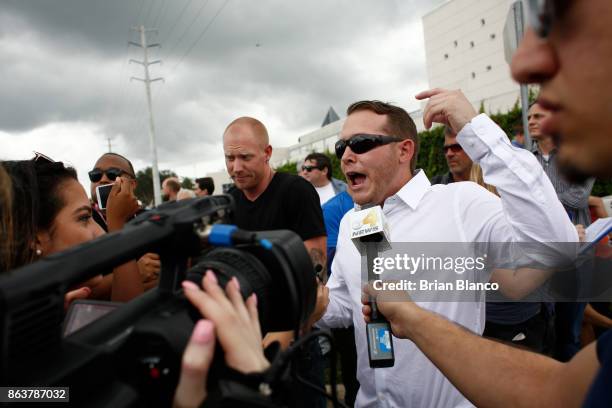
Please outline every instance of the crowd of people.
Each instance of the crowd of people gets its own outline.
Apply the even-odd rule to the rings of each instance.
[[[580,340],[582,320],[612,328],[612,320],[587,302],[487,302],[484,297],[467,302],[432,301],[416,302],[406,295],[392,302],[362,279],[362,256],[351,239],[350,213],[374,204],[382,207],[392,242],[494,242],[531,243],[580,242],[593,216],[603,218],[608,216],[600,198],[590,195],[596,177],[612,177],[612,140],[605,133],[612,116],[607,73],[612,69],[612,30],[606,20],[612,17],[612,3],[595,1],[528,2],[531,25],[512,61],[512,76],[520,83],[540,85],[538,100],[529,107],[529,132],[536,144],[531,152],[518,128],[513,141],[485,114],[479,114],[460,90],[431,89],[415,96],[425,102],[424,124],[429,129],[434,122],[445,125],[443,150],[449,172],[431,176],[416,167],[420,142],[414,121],[403,108],[372,99],[351,103],[335,149],[346,183],[333,177],[331,159],[321,152],[309,154],[299,165],[298,176],[275,171],[270,164],[272,151],[266,126],[254,117],[239,117],[229,124],[222,135],[225,164],[235,186],[228,191],[235,203],[234,224],[248,230],[290,229],[300,237],[312,261],[317,283],[317,306],[302,330],[332,329],[340,349],[346,404],[361,407],[569,406],[612,407],[612,331],[603,331],[596,341],[583,348]],[[90,198],[77,180],[75,170],[38,152],[32,159],[0,162],[0,270],[2,274],[122,228],[143,210],[135,196],[136,176],[130,160],[116,153],[103,153],[90,170]],[[261,333],[255,294],[243,300],[237,278],[221,289],[213,272],[206,272],[201,285],[183,281],[183,293],[201,313],[185,351],[174,404],[179,407],[199,406],[207,397],[206,379],[217,341],[224,348],[226,365],[244,373],[264,372],[270,364],[263,350],[274,343],[284,350],[294,342],[294,332]],[[65,295],[65,307],[78,298],[126,302],[157,286],[161,269],[159,254],[148,253],[73,287]],[[370,368],[365,328],[372,315],[372,299],[389,322],[395,339],[393,368]],[[330,344],[320,340],[303,346],[296,364],[299,375],[322,388],[325,384],[324,367]],[[215,194],[212,178],[197,179],[195,191],[184,189],[177,177],[165,178],[161,187],[166,202]],[[326,399],[306,387],[296,386],[293,398],[304,407],[326,407]],[[470,275],[476,283],[506,279],[496,270]],[[96,193],[102,185],[113,185],[103,206]],[[525,286],[518,278],[504,281],[511,290]],[[557,252],[554,256],[565,259],[572,254]]]

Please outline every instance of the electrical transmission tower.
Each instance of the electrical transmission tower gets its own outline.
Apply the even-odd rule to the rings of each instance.
[[[149,66],[161,62],[160,60],[153,61],[149,62],[148,49],[154,47],[159,47],[159,44],[151,44],[147,45],[146,34],[155,30],[147,30],[142,26],[132,28],[132,30],[140,33],[140,43],[130,41],[129,44],[142,48],[144,54],[143,61],[137,61],[130,58],[130,63],[136,63],[142,65],[144,69],[145,78],[140,78],[132,77],[131,80],[137,80],[143,82],[145,86],[147,102],[149,114],[149,131],[152,159],[152,172],[154,196],[154,203],[156,207],[162,203],[159,176],[155,130],[150,87],[151,82],[163,80],[163,78],[150,79]]]

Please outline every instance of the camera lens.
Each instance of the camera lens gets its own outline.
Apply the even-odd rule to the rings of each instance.
[[[268,327],[267,316],[270,315],[269,311],[270,291],[273,286],[271,275],[261,261],[252,254],[246,251],[233,248],[216,248],[207,252],[200,257],[198,262],[187,272],[187,279],[201,286],[203,277],[208,269],[212,270],[215,274],[220,286],[224,288],[230,279],[235,276],[239,280],[241,294],[245,299],[253,293],[257,294],[260,323],[263,331]],[[196,317],[202,318],[198,311]]]

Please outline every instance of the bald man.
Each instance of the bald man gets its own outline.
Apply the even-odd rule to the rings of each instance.
[[[311,183],[296,175],[274,172],[269,163],[272,153],[267,130],[260,121],[249,117],[241,117],[230,123],[223,134],[223,145],[227,172],[236,185],[228,193],[234,197],[236,205],[235,222],[238,227],[249,230],[266,230],[287,229],[299,234],[315,266],[319,265],[321,282],[326,281],[326,231],[318,195]],[[310,342],[311,346],[303,354],[304,365],[297,364],[301,375],[321,386],[323,385],[323,363],[319,346],[316,342]],[[273,341],[279,341],[283,348],[287,347],[292,339],[292,332],[269,333],[263,341],[266,346]],[[325,407],[325,402],[319,397],[305,391],[299,398],[308,407]],[[319,284],[319,296],[325,298],[326,288]]]
[[[266,128],[260,121],[249,117],[242,117],[233,121],[226,129],[223,136],[224,153],[227,170],[236,187],[228,191],[236,200],[236,224],[241,228],[253,230],[289,229],[295,232],[302,238],[314,264],[325,267],[326,235],[322,214],[317,193],[310,183],[300,177],[285,173],[276,173],[269,164],[272,150]]]

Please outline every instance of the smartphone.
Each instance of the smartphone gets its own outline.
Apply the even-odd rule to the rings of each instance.
[[[110,192],[113,186],[113,184],[109,184],[105,185],[101,185],[97,187],[96,188],[96,192],[98,203],[99,209],[105,210],[107,205],[108,198],[110,194]]]
[[[374,322],[366,324],[367,339],[370,367],[375,368],[390,367],[394,366],[394,355],[393,344],[390,325],[388,322]]]
[[[93,300],[88,300],[77,300],[71,303],[63,324],[63,336],[65,337],[95,321],[119,307],[123,303]]]

